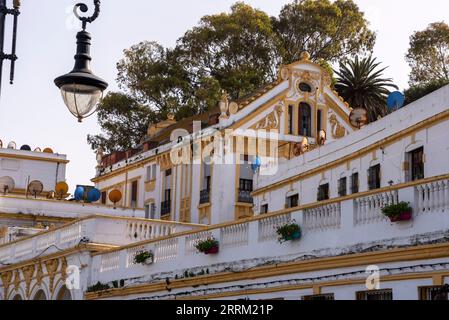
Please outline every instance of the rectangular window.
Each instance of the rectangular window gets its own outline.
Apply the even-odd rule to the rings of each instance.
[[[166,189],[164,193],[164,201],[170,201],[171,199],[171,189]]]
[[[317,110],[317,135],[318,137],[319,133],[322,129],[322,110]]]
[[[137,206],[137,202],[138,186],[138,181],[136,180],[137,181],[133,181],[131,185],[131,207],[135,207]]]
[[[154,203],[152,203],[150,207],[150,219],[155,219],[156,217],[156,204]]]
[[[261,206],[260,214],[267,214],[268,212],[268,208],[269,210],[268,204],[265,204]]]
[[[152,165],[152,171],[151,169],[152,173],[151,176],[151,180],[156,180],[156,173],[157,165],[155,164]]]
[[[353,173],[351,176],[351,193],[354,194],[358,193],[359,191],[359,177],[358,173]]]
[[[319,186],[318,190],[317,201],[321,201],[328,200],[329,198],[329,184],[326,184]]]
[[[147,166],[146,169],[146,181],[150,181],[152,177],[152,168],[151,166]]]
[[[293,134],[293,107],[294,106],[290,105],[288,107],[288,132],[289,134]]]
[[[252,180],[244,179],[240,179],[239,182],[239,190],[243,191],[247,191],[252,192],[253,190],[253,182]]]
[[[419,299],[422,300],[426,301],[439,300],[448,300],[448,288],[444,286],[427,286],[425,287],[420,287],[418,288],[419,292]]]
[[[107,193],[108,192],[104,191],[101,193],[101,202],[104,206],[107,202]]]
[[[356,293],[356,299],[359,300],[393,300],[393,296],[392,289],[383,289],[385,290],[381,290],[361,291]]]
[[[313,295],[304,296],[303,295],[302,300],[307,301],[314,301],[314,300],[318,301],[327,300],[335,300],[333,292],[329,294],[325,294]]]
[[[424,149],[425,148],[421,147],[409,153],[410,160],[411,174],[411,180],[414,181],[419,180],[424,178]]]
[[[290,196],[286,198],[286,208],[294,208],[298,206],[299,204],[299,195],[297,194]]]
[[[368,170],[368,182],[369,190],[379,189],[381,187],[381,183],[380,170],[381,169],[380,164],[379,164],[372,167]]]
[[[339,179],[338,184],[338,191],[339,197],[343,197],[347,195],[347,179],[346,177],[342,177],[344,178]]]
[[[145,206],[145,219],[149,219],[150,215],[150,206],[151,205],[147,204]]]

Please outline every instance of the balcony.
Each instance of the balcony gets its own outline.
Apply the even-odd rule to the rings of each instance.
[[[0,245],[0,264],[13,264],[32,259],[43,254],[50,255],[65,250],[77,247],[82,243],[89,245],[102,245],[119,246],[168,236],[174,233],[198,229],[204,226],[201,225],[159,221],[144,219],[128,218],[117,218],[110,216],[93,216],[78,220],[57,228],[49,230],[10,242]]]
[[[251,194],[252,191],[239,189],[238,192],[238,202],[244,203],[248,203],[252,204],[253,202],[253,198]]]
[[[210,190],[207,189],[205,190],[200,191],[200,204],[203,204],[210,203]]]
[[[393,186],[352,196],[329,200],[324,202],[305,205],[241,221],[213,226],[190,233],[147,242],[112,250],[107,253],[101,253],[93,257],[93,271],[91,284],[98,282],[107,283],[125,277],[143,279],[149,275],[147,267],[129,263],[136,252],[144,248],[155,253],[155,262],[151,270],[152,274],[164,273],[164,277],[175,277],[181,268],[187,270],[210,264],[210,257],[196,254],[195,243],[200,239],[204,239],[212,236],[220,242],[220,253],[212,260],[218,265],[223,264],[223,270],[215,270],[219,272],[226,270],[226,264],[243,260],[250,261],[256,265],[260,259],[270,255],[280,260],[287,259],[293,255],[313,253],[316,258],[329,258],[329,247],[336,257],[348,252],[361,253],[375,244],[376,250],[383,251],[395,246],[414,247],[418,238],[424,245],[446,237],[449,229],[449,221],[443,213],[449,211],[449,175],[444,178],[427,179],[416,183]],[[400,202],[409,201],[413,207],[413,222],[393,224],[382,214],[381,209],[384,205]],[[279,245],[275,227],[296,220],[301,226],[303,233],[302,239],[294,245]],[[241,194],[248,196],[249,191]],[[417,252],[422,249],[416,248]]]
[[[161,216],[163,216],[167,215],[171,213],[171,200],[167,200],[163,202],[161,202]]]

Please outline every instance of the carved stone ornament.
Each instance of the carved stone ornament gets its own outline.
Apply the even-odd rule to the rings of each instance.
[[[33,264],[25,267],[23,267],[22,271],[24,276],[26,287],[26,297],[29,298],[31,293],[30,290],[31,281],[33,277],[35,270],[35,265]]]
[[[13,273],[12,271],[8,271],[1,274],[0,275],[1,281],[2,279],[2,284],[4,291],[4,295],[5,299],[6,299],[13,275]]]
[[[229,97],[226,91],[223,90],[221,99],[219,103],[220,113],[221,111],[220,119],[227,119],[229,118],[228,114],[229,104]]]
[[[274,109],[274,111],[269,114],[264,118],[251,127],[251,129],[260,130],[272,130],[279,129],[280,127],[282,117],[283,109],[282,105],[277,105]]]
[[[329,119],[329,121],[331,125],[331,132],[332,136],[334,139],[338,139],[344,137],[346,134],[346,130],[344,126],[340,124],[335,114],[332,114]]]
[[[56,273],[58,269],[59,264],[59,260],[58,259],[55,259],[51,260],[45,261],[45,263],[47,271],[49,278],[49,288],[51,292],[52,293],[53,293],[54,287],[54,282]]]

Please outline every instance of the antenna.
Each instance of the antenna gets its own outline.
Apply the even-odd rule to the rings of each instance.
[[[28,145],[24,145],[19,149],[22,151],[31,151],[31,147]]]
[[[122,198],[122,192],[119,190],[115,189],[109,193],[109,200],[114,203],[114,209],[116,209],[116,203],[118,203]]]
[[[357,108],[353,110],[352,109],[351,115],[350,113],[349,119],[352,125],[353,126],[359,129],[368,123],[368,115],[367,111],[363,108]]]
[[[14,178],[8,177],[10,176],[0,177],[0,191],[4,193],[5,196],[7,193],[12,191],[15,187],[15,183],[13,179]]]
[[[65,195],[68,193],[69,187],[66,182],[61,181],[63,182],[58,182],[55,187],[55,191],[56,195],[60,200],[64,198],[64,194]]]
[[[13,141],[12,141],[8,144],[7,148],[10,149],[15,149],[17,148],[17,144]]]
[[[390,112],[392,112],[396,111],[404,106],[405,101],[405,97],[404,94],[398,91],[394,91],[388,96],[387,101],[387,106]]]
[[[39,180],[35,180],[31,182],[30,182],[28,186],[28,190],[35,198],[42,193],[44,187],[43,186],[42,182],[38,181]]]

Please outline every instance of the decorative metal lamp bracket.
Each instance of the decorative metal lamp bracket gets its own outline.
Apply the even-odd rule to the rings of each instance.
[[[100,0],[94,0],[94,11],[93,15],[89,17],[85,17],[81,16],[78,10],[82,12],[82,13],[86,13],[88,11],[88,7],[87,5],[83,3],[79,3],[74,6],[74,11],[73,9],[74,14],[82,23],[82,27],[83,31],[85,31],[87,26],[87,23],[91,23],[97,19],[100,13]]]
[[[16,0],[13,3],[13,9],[9,9],[4,5],[0,5],[0,13],[5,16],[7,15],[11,15],[14,17],[13,26],[12,46],[12,50],[11,54],[6,54],[4,51],[0,52],[0,59],[3,63],[4,60],[10,60],[11,62],[10,79],[10,83],[13,84],[14,80],[15,66],[15,62],[18,58],[16,54],[17,33],[18,17],[20,14],[19,7],[20,9],[20,1]]]

